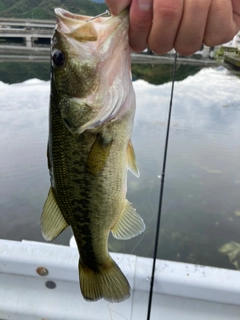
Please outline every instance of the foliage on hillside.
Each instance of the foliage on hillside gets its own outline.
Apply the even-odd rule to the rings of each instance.
[[[67,10],[78,14],[89,15],[93,16],[104,12],[107,8],[104,3],[95,3],[89,0],[34,0],[0,0],[0,17],[18,18],[41,19],[55,19],[54,8],[59,7],[63,8]]]
[[[31,79],[35,78],[47,81],[50,80],[50,61],[49,63],[33,62],[15,62],[9,61],[11,62],[1,62],[0,65],[0,81],[10,84],[14,83],[18,83]]]
[[[7,83],[15,83],[24,81],[33,78],[37,78],[43,80],[50,80],[50,63],[24,62],[2,62],[0,65],[0,81]],[[171,81],[172,75],[172,66],[163,64],[158,65],[142,64],[132,64],[132,70],[133,80],[143,79],[148,82],[156,85]],[[199,66],[180,65],[176,76],[176,80],[182,80],[188,76],[193,75],[199,71],[203,67]]]
[[[172,68],[173,67],[168,64],[158,64],[160,65],[154,64],[132,64],[132,74],[133,80],[142,79],[150,83],[155,84],[161,84],[172,81]],[[176,81],[179,81],[185,79],[188,75],[193,75],[199,71],[200,71],[202,67],[201,66],[181,65],[181,63],[178,67],[178,71],[176,75]]]

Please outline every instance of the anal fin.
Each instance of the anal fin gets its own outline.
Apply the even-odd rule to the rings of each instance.
[[[117,223],[112,229],[111,231],[114,237],[118,239],[129,239],[138,235],[144,231],[145,229],[145,225],[143,220],[140,216],[132,206],[130,202],[126,199],[125,207]]]
[[[51,241],[59,235],[64,229],[68,227],[68,224],[63,216],[55,198],[52,188],[53,187],[50,187],[47,199],[44,205],[42,214],[41,219],[41,224],[42,234],[46,241]]]

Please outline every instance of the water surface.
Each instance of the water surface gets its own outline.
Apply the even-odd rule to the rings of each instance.
[[[181,81],[176,82],[175,87],[164,195],[158,258],[230,268],[234,268],[228,261],[227,257],[223,256],[218,252],[218,248],[225,243],[231,241],[240,242],[240,217],[235,214],[240,208],[240,79],[224,68],[220,67],[215,69],[207,68]],[[46,158],[46,148],[48,132],[48,104],[50,87],[49,82],[36,79],[32,79],[16,84],[0,83],[0,135],[1,156],[0,161],[1,178],[0,183],[0,238],[19,240],[26,239],[38,241],[44,241],[41,235],[39,224],[43,204],[49,190],[49,179]],[[128,198],[133,204],[146,223],[147,228],[144,234],[131,240],[125,241],[110,240],[110,250],[151,257],[153,250],[163,151],[171,84],[170,82],[160,85],[153,85],[138,79],[134,84],[137,100],[137,109],[133,137],[133,142],[141,175],[138,180],[129,171],[128,190]],[[54,241],[57,243],[68,244],[71,233],[68,229]]]

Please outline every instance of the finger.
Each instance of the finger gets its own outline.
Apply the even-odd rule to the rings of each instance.
[[[238,0],[232,0],[233,17],[233,19],[236,25],[236,32],[237,34],[240,30],[240,1]]]
[[[152,23],[152,1],[154,0],[133,0],[130,9],[130,19],[129,38],[129,42],[132,49],[132,50],[137,52],[142,51],[147,47],[147,40],[148,36]]]
[[[237,34],[240,30],[240,14],[237,14],[233,12],[233,19],[236,25],[236,30],[235,34]]]
[[[235,22],[236,26],[236,35],[240,30],[240,1],[238,0],[232,0],[233,17],[233,21]]]
[[[233,38],[237,31],[236,28],[236,24],[233,19],[232,5],[231,1],[216,0],[212,0],[208,16],[206,28],[204,37],[203,41],[205,45],[210,46],[220,45],[229,41]]]
[[[155,0],[153,7],[153,16],[152,27],[148,39],[148,45],[150,49],[154,52],[159,54],[163,54],[169,51],[173,48],[174,43],[178,28],[181,20],[183,9],[183,0]]]
[[[179,54],[184,55],[189,55],[199,50],[203,42],[204,35],[205,31],[205,27],[207,22],[209,8],[212,0],[203,0],[199,1],[193,0],[185,0],[183,14],[180,26],[175,40],[174,47]]]
[[[105,2],[109,9],[112,15],[117,15],[131,4],[131,0],[120,0],[122,1],[116,0],[105,0]]]

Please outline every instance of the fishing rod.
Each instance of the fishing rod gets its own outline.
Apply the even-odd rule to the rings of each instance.
[[[173,97],[174,87],[176,69],[177,57],[177,52],[175,52],[174,59],[174,63],[172,77],[172,83],[170,100],[169,105],[168,121],[167,122],[166,134],[164,152],[162,170],[161,178],[160,191],[158,210],[156,229],[155,239],[154,250],[153,258],[152,271],[150,285],[149,298],[148,305],[147,320],[150,320],[152,303],[153,291],[154,282],[155,270],[157,256],[158,244],[160,229],[161,216],[164,186],[165,171],[166,167],[167,156],[169,137],[172,108]]]

